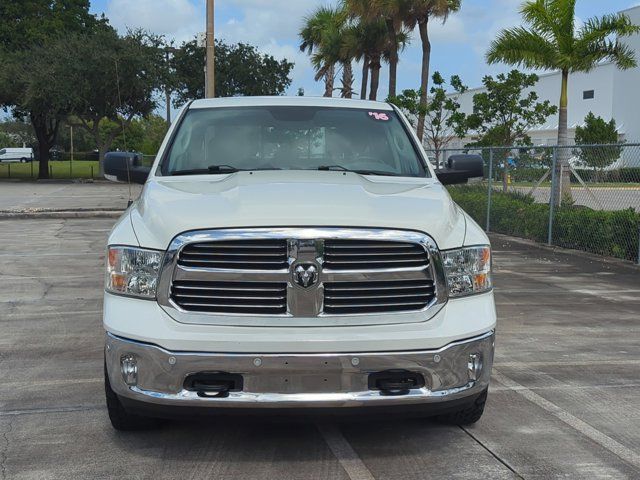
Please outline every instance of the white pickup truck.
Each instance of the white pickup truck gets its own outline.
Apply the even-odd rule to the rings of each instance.
[[[476,422],[483,413],[492,366],[496,318],[491,276],[491,252],[488,239],[480,227],[453,202],[443,184],[465,182],[469,178],[482,176],[482,158],[462,155],[449,160],[447,169],[435,172],[405,117],[390,104],[355,100],[275,97],[196,100],[185,107],[171,127],[151,169],[138,165],[132,156],[113,154],[105,159],[105,173],[114,180],[144,183],[143,192],[114,226],[108,240],[104,302],[106,400],[110,419],[115,429],[128,430],[154,426],[160,418],[213,413],[287,411],[371,413],[406,410],[460,424]]]

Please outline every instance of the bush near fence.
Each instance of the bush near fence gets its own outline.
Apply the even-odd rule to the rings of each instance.
[[[591,169],[576,169],[576,171],[584,182],[607,183],[636,183],[640,182],[640,168],[623,168],[612,170],[599,171]],[[512,168],[509,171],[513,183],[523,182],[530,183],[534,183],[538,182],[548,169],[536,168]],[[493,171],[493,180],[497,182],[502,182],[503,169],[499,167],[495,167]],[[579,180],[572,175],[570,179],[572,183],[578,184]],[[485,177],[488,177],[488,167],[485,167]],[[551,175],[546,179],[546,183],[551,183]]]
[[[554,211],[553,245],[629,260],[636,260],[638,253],[638,234],[640,227],[640,214],[631,209],[616,211],[597,211],[584,207],[564,206]],[[515,192],[493,192],[490,219],[491,231],[546,243],[548,233],[549,205],[536,203],[530,196]],[[448,188],[452,198],[480,225],[486,225],[487,205],[487,193],[486,186],[457,186]]]

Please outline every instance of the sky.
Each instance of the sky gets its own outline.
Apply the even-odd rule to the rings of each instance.
[[[322,84],[313,80],[313,70],[307,56],[299,51],[298,32],[306,16],[319,6],[338,3],[325,0],[216,0],[216,15],[215,19],[216,37],[230,43],[243,42],[255,45],[263,52],[295,62],[289,94],[295,94],[299,88],[304,88],[306,95],[322,95]],[[440,72],[447,78],[454,74],[460,75],[464,83],[471,88],[479,86],[484,75],[504,72],[509,68],[501,65],[486,65],[484,55],[490,42],[500,30],[520,23],[518,12],[521,0],[463,0],[461,12],[451,15],[446,23],[433,22],[431,26],[432,51],[431,70]],[[191,39],[205,28],[205,0],[93,0],[91,6],[93,13],[104,13],[119,31],[124,32],[129,28],[141,28],[160,34],[179,43]],[[398,89],[419,88],[421,51],[419,37],[415,33],[411,44],[402,54],[398,72]],[[637,0],[578,0],[576,14],[580,22],[590,17],[619,11],[640,4]],[[386,71],[381,80],[380,98],[386,97]],[[359,83],[354,89],[359,92]]]

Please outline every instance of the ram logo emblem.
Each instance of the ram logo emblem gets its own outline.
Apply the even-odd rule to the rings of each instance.
[[[316,283],[318,278],[318,271],[317,267],[313,264],[298,264],[295,268],[293,274],[294,282],[298,285],[304,288],[308,288]]]

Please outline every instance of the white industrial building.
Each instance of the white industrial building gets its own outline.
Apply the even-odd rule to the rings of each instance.
[[[588,73],[575,73],[570,75],[569,82],[568,122],[569,126],[569,138],[572,142],[575,135],[575,127],[583,124],[585,117],[590,111],[606,120],[615,119],[621,139],[629,143],[640,142],[640,66],[624,71],[618,70],[614,63],[602,63]],[[539,74],[540,80],[534,88],[541,101],[548,100],[555,105],[559,104],[561,85],[561,72]],[[528,133],[534,145],[555,145],[557,141],[558,115],[547,118],[547,122]],[[468,114],[473,112],[473,96],[483,91],[482,87],[469,90],[458,97],[462,111]],[[640,64],[640,34],[621,39],[636,52],[636,58]],[[640,5],[623,11],[636,24],[640,24]],[[469,137],[464,139],[453,138],[446,148],[461,148],[473,139]]]

